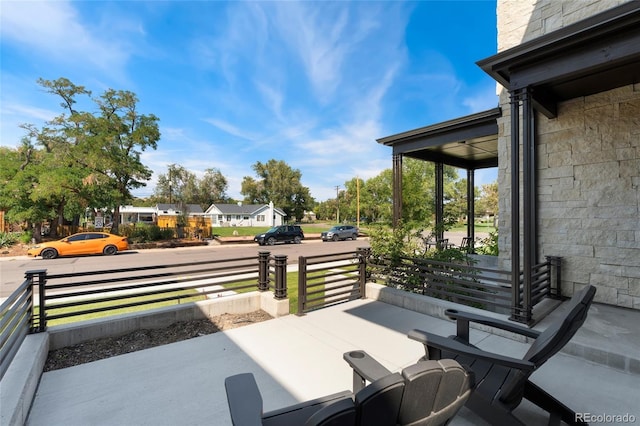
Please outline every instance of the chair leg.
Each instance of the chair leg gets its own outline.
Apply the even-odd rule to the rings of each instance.
[[[550,425],[556,422],[558,417],[567,424],[574,425],[586,426],[589,424],[577,418],[576,413],[535,384],[530,381],[525,382],[524,397],[550,414],[550,418],[549,423]]]

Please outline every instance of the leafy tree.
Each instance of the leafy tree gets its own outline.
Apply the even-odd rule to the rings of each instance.
[[[301,184],[301,172],[297,169],[292,169],[285,161],[271,159],[266,163],[256,162],[252,167],[256,174],[257,180],[249,176],[244,176],[241,186],[241,193],[244,197],[244,201],[251,204],[266,204],[271,201],[285,212],[289,218],[294,217],[299,221],[304,217],[304,210],[310,210],[314,203],[308,188]]]
[[[446,216],[458,221],[467,216],[467,179],[463,178],[449,183],[445,189],[445,204],[444,208]],[[474,199],[477,200],[479,196],[479,190],[476,186],[474,189]],[[477,204],[474,210],[478,211]]]
[[[154,114],[144,115],[137,112],[138,99],[133,92],[109,89],[95,101],[98,105],[101,112],[100,116],[88,115],[86,126],[91,137],[86,139],[92,144],[86,150],[89,160],[88,165],[96,178],[93,182],[97,183],[102,197],[94,197],[92,201],[100,201],[105,206],[114,208],[114,226],[117,230],[119,216],[119,206],[132,199],[131,190],[146,186],[145,182],[151,179],[152,171],[141,162],[141,152],[149,148],[156,149],[160,134],[158,123],[159,119]]]
[[[175,164],[169,164],[167,174],[160,174],[155,188],[154,195],[163,202],[176,203],[182,202],[191,204],[191,200],[196,196],[197,190],[196,175],[185,168]]]
[[[391,223],[393,216],[393,178],[391,169],[385,169],[378,175],[365,181],[360,190],[361,202],[360,200],[361,218],[365,217],[367,222],[384,222]]]
[[[183,167],[175,164],[169,165],[167,174],[160,174],[158,180],[153,197],[156,202],[166,202],[190,204],[199,204],[204,210],[214,203],[226,202],[230,199],[226,194],[228,184],[226,179],[218,169],[212,168],[207,169],[202,179],[198,179],[196,175]]]
[[[335,219],[336,215],[336,204],[335,199],[330,199],[325,201],[317,203],[313,211],[315,212],[317,220],[330,220]]]
[[[138,100],[132,92],[108,89],[99,98],[92,98],[89,90],[74,84],[65,77],[52,81],[39,79],[38,83],[49,93],[61,99],[62,113],[48,122],[40,130],[30,123],[23,126],[27,133],[25,144],[38,156],[32,156],[23,171],[32,175],[31,185],[24,188],[31,202],[42,206],[41,210],[49,211],[48,218],[57,218],[59,224],[65,219],[70,220],[79,216],[88,207],[95,209],[108,208],[114,210],[114,225],[117,230],[119,216],[118,207],[132,199],[131,190],[144,186],[151,176],[151,170],[142,164],[140,157],[142,151],[149,148],[155,149],[160,136],[156,116],[139,114],[136,109]],[[79,97],[86,98],[97,106],[97,113],[78,111],[76,107]],[[29,212],[29,206],[15,206],[13,213],[17,216],[28,216],[33,220],[44,220]]]
[[[435,163],[410,158],[406,158],[403,162],[403,189],[402,193],[403,203],[403,220],[408,224],[413,223],[420,226],[426,222],[431,222],[435,212]],[[445,193],[452,182],[458,178],[457,170],[449,166],[445,166],[443,172],[444,187]]]
[[[205,170],[205,174],[202,179],[199,180],[199,196],[198,203],[202,205],[204,209],[208,208],[211,204],[229,202],[230,198],[226,192],[228,188],[228,182],[219,169],[213,168],[209,168]]]
[[[494,182],[487,184],[482,185],[481,190],[481,194],[479,198],[478,202],[476,206],[476,211],[480,213],[488,214],[492,214],[494,215],[498,213],[498,184],[496,180]]]
[[[35,194],[39,184],[39,177],[44,170],[42,162],[45,153],[34,148],[27,140],[23,140],[23,144],[17,149],[0,147],[0,208],[5,209],[8,221],[17,222],[25,222],[28,227],[35,226],[34,236],[38,241],[40,238],[40,223],[56,215],[52,205]]]

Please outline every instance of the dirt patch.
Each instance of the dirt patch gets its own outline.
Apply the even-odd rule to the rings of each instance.
[[[9,247],[4,247],[0,248],[0,257],[27,256],[28,245],[20,244],[14,244]]]
[[[204,320],[197,320],[175,323],[166,328],[156,329],[142,329],[120,336],[93,340],[72,346],[50,351],[44,367],[45,372],[69,367],[158,346],[177,342],[268,320],[274,318],[262,310],[244,314],[225,314]]]

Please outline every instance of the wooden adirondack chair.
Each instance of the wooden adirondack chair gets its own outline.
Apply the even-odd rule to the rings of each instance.
[[[432,361],[420,362],[403,369],[402,373],[392,373],[363,351],[353,351],[344,354],[344,358],[354,368],[354,392],[345,391],[262,414],[262,397],[252,374],[248,373],[228,377],[224,382],[233,425],[238,426],[268,425],[291,426],[329,426],[382,426],[397,425],[426,426],[446,424],[464,404],[470,393],[473,382],[472,376],[453,360]]]
[[[457,322],[457,335],[447,338],[420,330],[414,330],[409,333],[410,338],[423,343],[426,353],[425,359],[455,359],[475,375],[476,385],[465,405],[490,423],[496,425],[525,425],[511,412],[526,398],[549,413],[550,417],[549,424],[559,424],[561,420],[572,425],[585,423],[576,419],[576,413],[528,379],[531,374],[565,346],[583,324],[596,291],[595,287],[587,286],[572,297],[564,314],[542,332],[518,326],[508,322],[469,313],[447,310],[446,314]],[[483,324],[536,339],[522,359],[518,359],[481,350],[469,343],[469,322]]]

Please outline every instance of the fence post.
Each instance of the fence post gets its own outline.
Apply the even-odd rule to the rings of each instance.
[[[298,301],[297,303],[298,307],[297,311],[297,315],[303,315],[306,302],[307,293],[306,280],[307,259],[303,256],[299,256],[298,261]]]
[[[547,261],[549,264],[549,281],[549,293],[552,298],[560,299],[562,297],[561,286],[561,268],[562,258],[558,256],[545,256]]]
[[[287,280],[286,276],[287,262],[287,255],[275,255],[275,299],[283,299],[287,298]]]
[[[359,276],[360,294],[362,299],[366,298],[366,291],[367,273],[366,275],[367,267],[367,260],[370,254],[371,250],[369,247],[362,247],[357,249],[357,253],[359,264]]]
[[[258,256],[259,269],[258,274],[258,291],[264,291],[268,290],[269,286],[269,261],[270,251],[259,251]]]
[[[45,296],[46,274],[46,269],[41,270],[31,270],[25,272],[25,279],[29,281],[32,285],[32,289],[35,284],[34,281],[34,277],[38,277],[37,283],[38,285],[38,296],[39,306],[38,327],[36,328],[34,323],[35,319],[34,311],[36,310],[34,305],[31,316],[32,329],[38,332],[42,332],[46,331],[47,324],[46,315]]]

